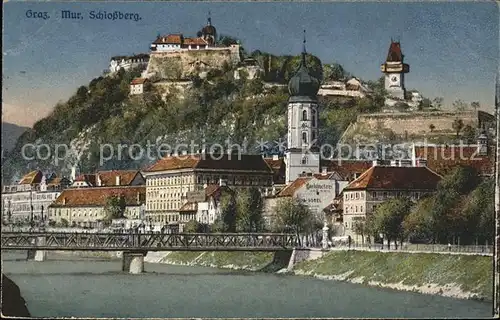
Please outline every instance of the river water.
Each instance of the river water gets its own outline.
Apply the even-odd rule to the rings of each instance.
[[[202,267],[188,267],[146,263],[144,274],[132,275],[121,272],[121,260],[110,260],[55,258],[42,262],[26,261],[25,254],[3,253],[3,272],[18,285],[33,317],[210,317],[410,317],[443,317],[458,318],[491,317],[491,303],[463,300],[369,287],[359,284],[353,284],[296,276],[222,270]]]

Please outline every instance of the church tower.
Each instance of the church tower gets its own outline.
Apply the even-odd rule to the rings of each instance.
[[[215,45],[215,44],[217,40],[217,35],[216,28],[212,25],[210,11],[208,14],[207,25],[201,29],[201,37],[208,42],[209,45]]]
[[[405,96],[405,92],[404,75],[409,72],[409,65],[404,63],[404,56],[401,50],[400,42],[394,42],[391,38],[391,42],[389,50],[386,61],[381,65],[381,70],[385,75],[385,88],[388,93],[390,97],[404,100]]]
[[[320,165],[320,157],[319,148],[317,143],[318,133],[318,110],[317,95],[320,85],[320,81],[311,75],[307,67],[306,62],[305,35],[304,37],[304,45],[300,64],[295,74],[290,80],[288,87],[290,95],[288,105],[288,121],[287,150],[285,151],[286,171],[286,184],[290,183],[297,179],[302,173],[318,173]]]

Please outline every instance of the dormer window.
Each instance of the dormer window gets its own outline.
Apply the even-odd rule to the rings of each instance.
[[[305,155],[302,159],[302,164],[307,164],[308,162],[308,160],[306,156]]]

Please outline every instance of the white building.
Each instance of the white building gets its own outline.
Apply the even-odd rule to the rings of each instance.
[[[58,178],[53,175],[46,176],[39,170],[31,172],[24,176],[17,185],[4,186],[2,189],[2,216],[5,221],[18,222],[26,222],[32,220],[47,220],[48,207],[71,182],[65,178]]]
[[[306,65],[306,53],[304,45],[300,67],[295,75],[291,78],[288,86],[290,95],[288,106],[288,125],[287,148],[285,152],[286,170],[286,183],[290,183],[294,181],[303,173],[315,173],[319,172],[320,162],[320,155],[317,143],[318,133],[318,108],[317,95],[320,85],[320,81],[311,75]]]
[[[106,216],[105,206],[108,199],[114,196],[123,197],[125,201],[125,209],[124,214],[126,218],[133,219],[139,219],[144,216],[145,190],[145,186],[113,186],[109,187],[101,187],[71,188],[65,189],[49,207],[48,219],[60,224],[64,219],[70,226],[87,227],[96,227]]]
[[[321,86],[318,92],[318,96],[328,97],[328,96],[351,97],[359,98],[363,98],[369,95],[372,91],[357,78],[352,78],[345,83],[341,81],[333,81],[325,84]]]
[[[138,54],[140,55],[126,56],[118,56],[112,57],[110,62],[109,69],[110,73],[115,73],[122,69],[126,71],[139,67],[143,69],[147,67],[149,60],[149,54]]]
[[[130,84],[130,95],[139,95],[144,93],[144,85],[147,83],[148,79],[142,78],[135,78],[137,79],[133,79]]]

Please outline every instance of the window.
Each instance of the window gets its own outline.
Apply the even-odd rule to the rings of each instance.
[[[359,194],[360,193],[356,192],[355,197],[357,199],[359,199]]]
[[[383,197],[385,200],[388,196],[388,193],[386,192],[383,193]]]
[[[312,119],[312,127],[316,127],[316,111],[314,110],[312,110],[311,121]]]
[[[305,155],[302,159],[302,164],[307,164],[308,162],[308,160],[306,156]]]
[[[307,143],[307,134],[308,133],[304,132],[303,131],[302,136],[303,143]]]
[[[312,133],[312,141],[316,140],[316,133],[314,130]]]
[[[307,111],[305,110],[303,110],[302,115],[302,121],[307,121]]]
[[[376,198],[377,196],[377,192],[372,192],[372,198]]]

